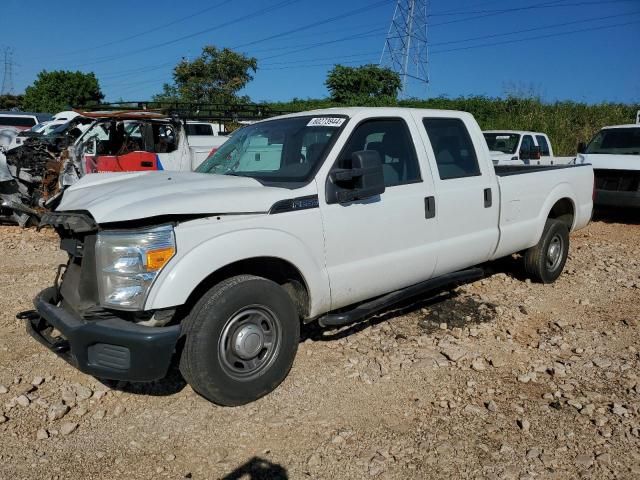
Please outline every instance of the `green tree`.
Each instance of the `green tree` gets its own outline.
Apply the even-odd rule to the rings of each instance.
[[[257,70],[257,59],[243,55],[227,48],[219,49],[213,46],[205,46],[201,55],[192,61],[184,59],[174,68],[173,76],[174,84],[165,84],[162,93],[153,98],[157,101],[179,101],[199,103],[236,103],[249,100],[245,97],[238,97],[238,92],[248,84],[253,79],[253,75]]]
[[[329,90],[333,101],[344,104],[354,104],[359,103],[369,105],[373,102],[382,104],[395,101],[401,86],[400,75],[387,68],[383,68],[376,65],[367,65],[356,67],[349,67],[337,64],[328,74],[325,84]]]
[[[23,97],[22,95],[12,95],[6,94],[8,95],[0,95],[0,110],[10,110],[15,108],[19,109],[22,107]]]
[[[26,88],[24,96],[23,108],[27,110],[53,113],[73,107],[87,105],[94,105],[100,103],[104,97],[100,89],[99,83],[94,73],[85,73],[59,70],[49,72],[42,70],[33,85]]]

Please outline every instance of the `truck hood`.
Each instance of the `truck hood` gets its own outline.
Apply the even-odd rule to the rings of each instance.
[[[152,171],[132,173],[109,173],[89,174],[64,192],[61,202],[56,211],[88,211],[97,223],[119,222],[168,215],[188,215],[266,213],[274,203],[292,196],[289,189],[264,186],[255,179],[241,177],[188,172],[167,172]]]
[[[640,170],[640,155],[626,155],[604,154],[578,154],[576,160],[576,164],[588,163],[592,164],[594,169],[628,170]]]

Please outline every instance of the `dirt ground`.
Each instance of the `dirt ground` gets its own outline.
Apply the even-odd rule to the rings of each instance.
[[[15,312],[31,308],[31,298],[54,280],[56,266],[64,261],[54,233],[0,226],[0,479],[112,479],[186,478],[203,479],[311,478],[315,479],[512,478],[640,478],[640,214],[620,217],[605,216],[572,236],[572,248],[564,275],[551,287],[526,282],[513,259],[492,264],[487,278],[392,312],[341,332],[305,328],[296,362],[287,380],[272,394],[252,404],[232,409],[212,405],[194,393],[175,370],[167,380],[152,384],[117,384],[110,388],[72,368],[29,337]]]

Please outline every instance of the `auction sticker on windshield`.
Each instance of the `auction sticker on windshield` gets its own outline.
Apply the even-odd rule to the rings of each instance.
[[[307,125],[308,127],[315,126],[340,127],[343,123],[347,119],[338,117],[318,117],[310,120]]]

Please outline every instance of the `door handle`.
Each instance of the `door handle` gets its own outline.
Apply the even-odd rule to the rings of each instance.
[[[436,212],[435,197],[433,196],[428,196],[430,197],[425,197],[424,202],[425,200],[425,219],[428,219],[435,218]]]
[[[488,208],[492,206],[492,189],[490,188],[485,188],[484,191],[484,208]]]

